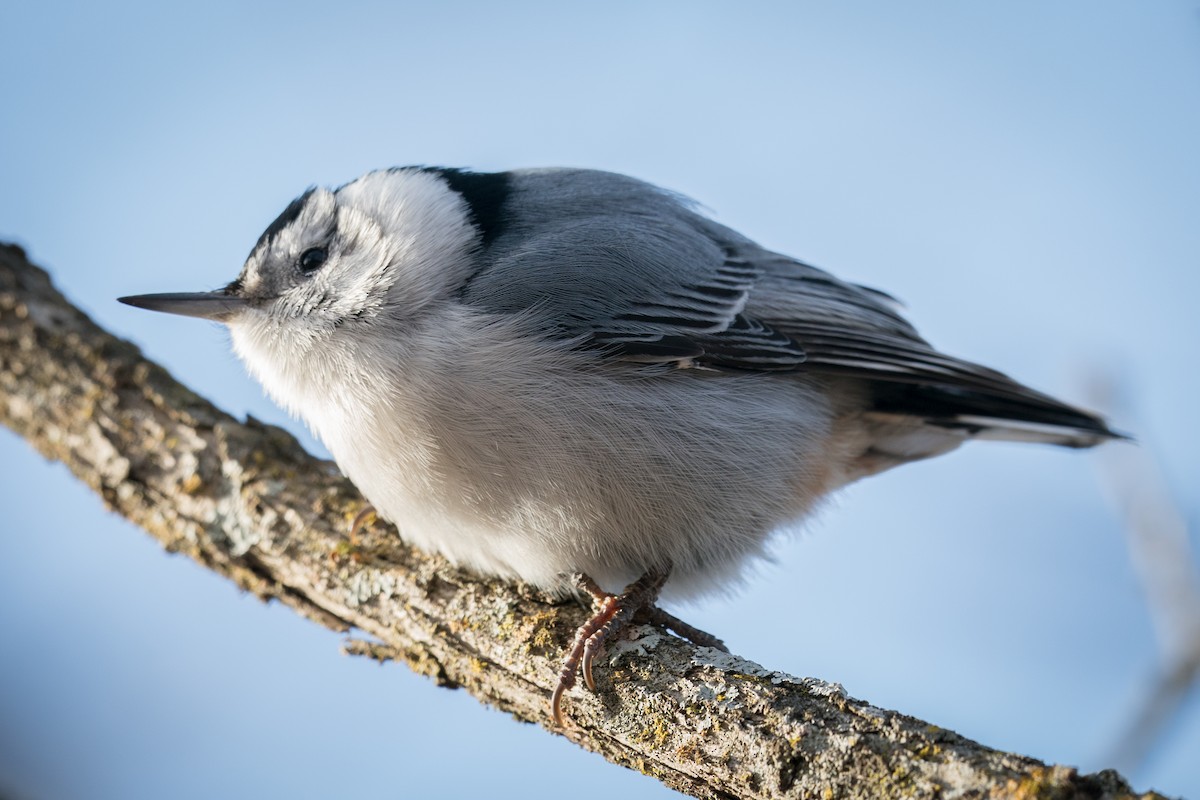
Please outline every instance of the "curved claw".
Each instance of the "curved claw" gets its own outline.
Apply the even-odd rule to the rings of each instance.
[[[586,685],[590,691],[596,691],[596,686],[593,674],[593,662],[600,645],[596,640],[595,634],[588,641],[584,649],[581,666],[584,679]]]
[[[355,517],[350,526],[348,537],[351,542],[356,542],[359,534],[362,529],[373,522],[377,519],[377,512],[374,506],[367,504]]]
[[[551,702],[551,711],[554,724],[560,728],[565,727],[562,712],[562,699],[567,687],[564,682],[560,680],[552,695]]]
[[[610,595],[606,597],[599,610],[576,631],[575,639],[563,660],[558,682],[552,697],[552,714],[557,725],[562,726],[561,701],[563,694],[576,684],[576,673],[582,661],[585,680],[589,689],[594,691],[595,685],[592,676],[592,661],[597,645],[592,642],[606,627],[615,614],[620,610],[619,598]]]

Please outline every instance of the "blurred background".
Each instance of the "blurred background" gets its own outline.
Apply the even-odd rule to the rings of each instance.
[[[79,306],[226,410],[306,432],[268,402],[229,352],[223,328],[123,308],[113,298],[139,292],[213,289],[233,278],[262,228],[308,184],[339,184],[373,168],[417,163],[493,169],[564,164],[625,172],[685,193],[759,242],[901,297],[919,329],[940,348],[1000,368],[1038,388],[1086,405],[1099,376],[1116,385],[1117,423],[1140,441],[1094,453],[983,443],[852,486],[800,533],[779,537],[775,559],[740,594],[674,610],[770,668],[841,682],[852,695],[926,719],[991,745],[1092,771],[1135,759],[1121,742],[1171,658],[1128,548],[1120,505],[1102,479],[1104,459],[1153,461],[1163,476],[1155,491],[1176,515],[1176,566],[1196,544],[1200,338],[1200,2],[919,2],[615,3],[230,3],[4,3],[0,8],[0,239],[19,242]],[[260,604],[106,512],[98,498],[7,431],[0,431],[0,649],[0,796],[7,798],[539,796],[670,797],[661,786],[406,671],[339,655],[339,638],[279,607]],[[1200,692],[1182,691],[1130,774],[1136,788],[1200,797]]]

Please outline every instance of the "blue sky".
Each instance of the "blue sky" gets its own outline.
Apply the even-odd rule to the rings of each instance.
[[[1088,375],[1103,369],[1120,381],[1130,409],[1116,420],[1160,461],[1179,505],[1194,524],[1200,475],[1195,414],[1200,356],[1200,2],[880,2],[742,4],[692,3],[419,3],[132,4],[4,3],[0,14],[7,41],[0,53],[0,238],[20,242],[76,303],[227,410],[303,430],[270,404],[237,364],[219,327],[138,312],[114,303],[118,294],[215,288],[232,278],[263,227],[308,184],[339,184],[370,168],[417,163],[493,168],[580,165],[630,173],[692,196],[719,218],[769,246],[903,298],[918,329],[944,350],[992,365],[1044,390],[1082,402]],[[0,793],[17,798],[423,795],[450,773],[452,794],[614,796],[667,797],[661,786],[406,672],[338,656],[339,637],[241,594],[104,511],[98,499],[7,432],[0,434],[5,515],[0,551]],[[852,486],[800,534],[780,536],[776,556],[744,593],[683,609],[688,620],[724,636],[737,652],[774,668],[841,682],[851,694],[1035,757],[1097,770],[1158,664],[1151,624],[1092,455],[1033,447],[980,444]],[[1135,785],[1200,797],[1200,700],[1193,694]]]

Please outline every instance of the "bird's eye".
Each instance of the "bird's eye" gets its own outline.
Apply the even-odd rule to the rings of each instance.
[[[322,267],[327,259],[327,252],[325,248],[321,247],[314,247],[306,250],[301,254],[297,262],[297,268],[304,275],[311,275]]]

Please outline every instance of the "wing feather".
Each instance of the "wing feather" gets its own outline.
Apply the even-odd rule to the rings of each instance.
[[[863,378],[874,388],[877,412],[921,417],[935,424],[983,431],[986,419],[1018,421],[1030,431],[1042,426],[1113,436],[1100,419],[1035,391],[994,370],[938,352],[903,318],[897,302],[884,292],[845,282],[818,268],[762,248],[737,233],[695,213],[677,197],[630,178],[591,171],[555,170],[513,173],[506,228],[481,256],[485,262],[459,294],[465,301],[496,312],[521,312],[537,320],[546,335],[574,339],[608,361],[733,370],[826,372]]]

